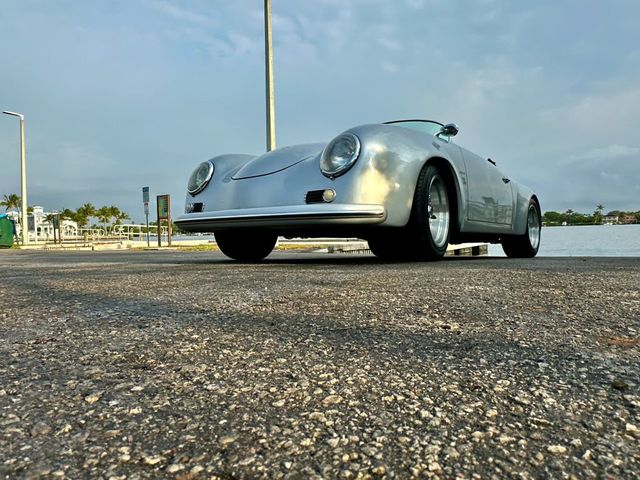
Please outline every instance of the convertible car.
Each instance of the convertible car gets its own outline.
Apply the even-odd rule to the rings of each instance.
[[[453,139],[459,131],[457,125],[425,120],[402,120],[354,127],[340,134],[328,143],[304,144],[277,149],[258,156],[233,154],[217,156],[197,166],[188,181],[185,211],[175,222],[181,229],[192,232],[213,232],[219,247],[227,257],[242,261],[259,261],[269,255],[279,237],[356,237],[365,239],[376,256],[386,259],[434,260],[443,257],[449,243],[474,242],[501,243],[508,257],[534,257],[540,245],[541,219],[539,200],[532,191],[512,180],[499,170],[491,159],[483,158],[455,144]]]

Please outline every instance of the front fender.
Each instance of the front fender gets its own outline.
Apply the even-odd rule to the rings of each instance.
[[[459,219],[464,210],[466,189],[462,188],[466,181],[466,173],[457,146],[413,130],[392,125],[367,125],[348,130],[360,138],[362,146],[361,157],[355,166],[359,176],[348,178],[349,173],[345,174],[344,182],[356,181],[352,188],[364,203],[376,203],[385,205],[387,212],[387,226],[405,226],[410,218],[418,177],[425,164],[433,162],[442,167],[446,166],[456,192]],[[337,183],[344,177],[337,177]]]

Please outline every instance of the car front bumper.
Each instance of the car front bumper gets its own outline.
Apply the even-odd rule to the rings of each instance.
[[[289,229],[320,226],[351,225],[357,226],[381,224],[386,218],[386,210],[382,205],[342,204],[322,204],[320,205],[300,205],[224,210],[184,214],[173,222],[182,229],[191,232],[207,232],[219,229],[264,227]]]

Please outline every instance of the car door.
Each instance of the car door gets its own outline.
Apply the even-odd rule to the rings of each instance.
[[[468,200],[467,217],[469,221],[507,226],[511,227],[513,214],[513,193],[510,179],[503,174],[493,163],[461,147],[467,174],[467,190]]]

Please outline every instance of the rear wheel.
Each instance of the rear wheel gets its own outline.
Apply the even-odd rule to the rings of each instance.
[[[269,232],[225,231],[221,231],[214,234],[218,246],[225,255],[235,260],[246,262],[257,262],[262,260],[268,256],[272,251],[277,241],[277,235]]]
[[[502,240],[502,246],[505,253],[508,257],[515,258],[530,258],[535,257],[539,249],[541,234],[541,220],[540,209],[536,201],[533,198],[529,203],[527,218],[527,227],[523,235],[509,237]]]
[[[417,183],[412,214],[412,222],[413,252],[415,257],[424,260],[435,260],[441,258],[445,255],[449,243],[451,219],[451,204],[448,187],[444,176],[439,168],[434,165],[428,165],[421,172]]]

